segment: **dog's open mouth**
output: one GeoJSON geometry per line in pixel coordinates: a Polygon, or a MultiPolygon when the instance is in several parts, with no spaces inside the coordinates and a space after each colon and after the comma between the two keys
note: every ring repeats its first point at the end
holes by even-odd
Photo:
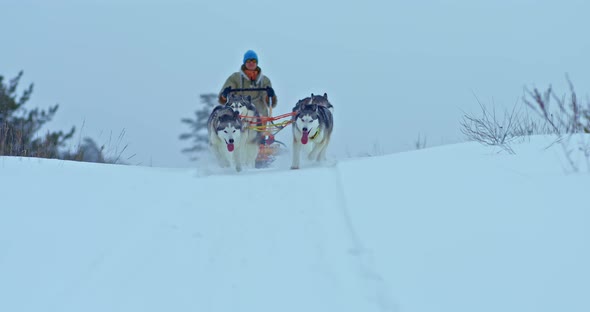
{"type": "Polygon", "coordinates": [[[301,143],[303,144],[307,144],[308,143],[309,131],[302,131],[301,143]]]}
{"type": "Polygon", "coordinates": [[[232,152],[234,149],[234,144],[232,143],[227,143],[226,146],[227,146],[227,150],[230,152],[232,152]]]}

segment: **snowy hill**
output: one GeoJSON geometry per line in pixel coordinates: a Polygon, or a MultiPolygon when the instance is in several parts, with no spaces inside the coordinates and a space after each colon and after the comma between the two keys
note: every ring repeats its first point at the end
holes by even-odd
{"type": "Polygon", "coordinates": [[[546,138],[535,138],[514,147],[515,156],[473,142],[369,158],[342,160],[330,166],[290,171],[288,167],[240,172],[191,169],[175,169],[106,165],[42,159],[0,157],[0,189],[4,195],[0,207],[0,311],[342,311],[466,311],[590,311],[590,226],[590,210],[587,197],[590,176],[587,172],[567,174],[561,150],[546,138]]]}

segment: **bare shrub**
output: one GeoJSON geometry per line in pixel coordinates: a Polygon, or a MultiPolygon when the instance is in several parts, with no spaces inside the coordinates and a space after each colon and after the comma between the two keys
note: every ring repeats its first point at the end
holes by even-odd
{"type": "Polygon", "coordinates": [[[523,100],[532,110],[540,115],[552,128],[556,134],[585,133],[590,133],[590,102],[588,102],[586,107],[581,107],[578,101],[573,85],[567,75],[566,77],[570,90],[571,94],[568,101],[566,101],[566,96],[558,97],[553,91],[550,85],[547,90],[541,94],[535,87],[532,92],[526,89],[526,92],[532,101],[524,97],[523,100]],[[551,109],[550,104],[552,98],[557,104],[557,109],[551,109]]]}
{"type": "Polygon", "coordinates": [[[581,163],[580,158],[586,164],[586,168],[590,171],[590,141],[587,136],[575,134],[590,134],[590,101],[587,101],[586,107],[581,106],[573,86],[566,74],[566,79],[568,83],[570,91],[570,96],[563,95],[559,97],[555,94],[550,85],[544,93],[540,93],[535,87],[532,91],[526,90],[526,93],[531,99],[523,98],[524,102],[543,119],[557,137],[556,142],[561,146],[568,165],[568,168],[574,172],[579,172],[581,169],[581,163]],[[557,104],[556,108],[550,107],[550,102],[552,98],[557,104]]]}
{"type": "Polygon", "coordinates": [[[475,141],[485,145],[493,146],[497,146],[514,155],[514,150],[510,147],[510,143],[517,137],[517,133],[525,133],[531,131],[524,127],[520,119],[519,112],[516,103],[510,111],[506,110],[501,116],[498,116],[494,107],[490,110],[478,100],[481,110],[481,116],[475,116],[465,113],[461,122],[461,132],[466,136],[468,140],[475,141]]]}

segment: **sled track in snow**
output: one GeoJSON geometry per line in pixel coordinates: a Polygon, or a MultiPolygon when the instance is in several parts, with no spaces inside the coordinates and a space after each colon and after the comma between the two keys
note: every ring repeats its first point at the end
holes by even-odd
{"type": "Polygon", "coordinates": [[[348,231],[351,247],[349,252],[358,267],[359,279],[365,283],[367,291],[367,299],[376,304],[381,311],[393,312],[400,311],[392,296],[391,291],[386,282],[376,268],[372,251],[366,248],[356,230],[347,205],[345,192],[342,182],[343,180],[336,162],[336,164],[329,169],[333,173],[334,185],[337,189],[338,197],[336,200],[344,223],[348,231]]]}

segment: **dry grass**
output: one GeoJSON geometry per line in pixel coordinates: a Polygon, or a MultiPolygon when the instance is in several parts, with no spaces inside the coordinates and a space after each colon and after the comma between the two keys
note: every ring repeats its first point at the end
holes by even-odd
{"type": "Polygon", "coordinates": [[[501,114],[496,114],[494,106],[490,109],[484,105],[478,100],[481,110],[481,114],[476,116],[468,114],[464,114],[461,124],[461,130],[468,140],[475,141],[485,145],[497,146],[510,153],[514,154],[511,144],[516,138],[523,138],[531,135],[548,134],[557,136],[555,142],[561,146],[567,163],[568,170],[575,172],[580,172],[584,163],[590,172],[590,138],[586,135],[575,135],[590,133],[590,100],[584,107],[580,104],[571,81],[566,77],[570,91],[569,95],[557,96],[550,85],[543,93],[536,88],[532,91],[526,90],[523,100],[529,110],[523,113],[517,108],[517,104],[510,110],[505,111],[501,114]],[[551,106],[552,100],[556,103],[555,107],[551,106]],[[533,112],[535,117],[531,116],[528,112],[533,112]]]}

